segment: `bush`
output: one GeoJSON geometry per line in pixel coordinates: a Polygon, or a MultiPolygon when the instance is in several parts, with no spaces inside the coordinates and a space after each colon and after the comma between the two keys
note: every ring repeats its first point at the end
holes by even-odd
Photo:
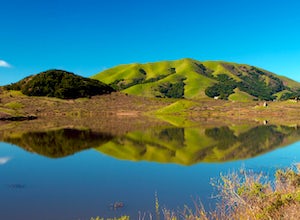
{"type": "Polygon", "coordinates": [[[182,79],[182,80],[176,83],[170,83],[168,82],[161,85],[160,85],[158,89],[159,91],[162,95],[162,97],[173,98],[183,98],[184,96],[184,89],[185,83],[182,81],[186,79],[182,79]]]}
{"type": "Polygon", "coordinates": [[[235,80],[231,78],[224,74],[221,74],[217,76],[217,80],[220,82],[211,86],[206,88],[205,93],[208,96],[213,98],[217,96],[218,97],[221,99],[223,99],[227,100],[229,96],[230,95],[234,93],[234,90],[237,86],[237,84],[235,80]]]}
{"type": "MultiPolygon", "coordinates": [[[[274,94],[285,89],[283,82],[279,79],[270,74],[265,73],[255,68],[251,68],[253,69],[248,70],[248,75],[239,75],[239,77],[243,81],[238,82],[231,78],[225,74],[221,74],[214,78],[219,82],[205,89],[205,94],[212,98],[217,96],[221,99],[227,100],[230,95],[234,93],[234,89],[237,88],[261,100],[265,100],[267,101],[276,99],[274,94]],[[265,80],[262,76],[269,77],[269,85],[265,84],[265,80]]],[[[283,98],[287,98],[285,95],[283,98]]]]}

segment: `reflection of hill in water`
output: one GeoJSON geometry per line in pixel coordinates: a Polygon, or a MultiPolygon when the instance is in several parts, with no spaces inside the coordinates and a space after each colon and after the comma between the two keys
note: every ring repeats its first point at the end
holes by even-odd
{"type": "Polygon", "coordinates": [[[185,165],[189,165],[201,162],[222,162],[234,160],[250,158],[292,143],[300,139],[300,130],[294,127],[267,125],[262,126],[237,128],[224,126],[222,127],[205,129],[196,127],[188,128],[169,128],[150,130],[143,132],[133,132],[119,138],[117,138],[101,146],[97,150],[108,155],[121,159],[137,161],[143,160],[167,163],[176,163],[185,165]]]}
{"type": "Polygon", "coordinates": [[[21,134],[21,136],[17,137],[5,137],[3,141],[17,145],[29,151],[33,152],[49,157],[53,158],[64,157],[75,153],[85,149],[94,148],[99,146],[107,142],[113,138],[111,135],[104,133],[97,132],[93,132],[90,130],[81,130],[65,128],[66,129],[61,129],[48,131],[44,132],[29,132],[21,134]]]}
{"type": "Polygon", "coordinates": [[[100,152],[119,159],[138,161],[142,160],[167,163],[175,163],[185,165],[189,165],[201,162],[221,162],[249,158],[253,157],[292,143],[300,139],[300,129],[295,127],[268,125],[260,126],[225,126],[212,128],[194,127],[181,128],[175,127],[153,128],[143,131],[130,132],[125,135],[116,137],[106,133],[85,129],[84,130],[67,128],[47,131],[43,132],[27,132],[0,136],[3,141],[17,145],[29,151],[52,158],[63,157],[70,155],[85,149],[94,148],[100,152]]]}

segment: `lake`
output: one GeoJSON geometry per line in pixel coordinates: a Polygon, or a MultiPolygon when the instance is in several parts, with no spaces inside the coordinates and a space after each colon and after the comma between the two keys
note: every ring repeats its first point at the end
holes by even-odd
{"type": "Polygon", "coordinates": [[[195,201],[201,200],[207,209],[214,207],[215,200],[211,198],[215,192],[210,183],[212,178],[218,178],[221,173],[227,173],[234,170],[249,169],[272,176],[276,169],[290,166],[300,161],[300,129],[296,126],[270,125],[253,124],[208,125],[204,125],[179,126],[162,125],[145,129],[133,130],[116,135],[109,132],[93,130],[86,128],[54,128],[42,131],[30,130],[14,132],[2,132],[0,147],[0,219],[8,219],[12,220],[27,219],[84,220],[94,216],[109,217],[129,215],[134,219],[138,219],[139,214],[155,213],[155,193],[161,208],[165,207],[172,210],[183,210],[185,204],[192,208],[195,201]],[[112,205],[121,202],[124,206],[114,209],[112,205]]]}

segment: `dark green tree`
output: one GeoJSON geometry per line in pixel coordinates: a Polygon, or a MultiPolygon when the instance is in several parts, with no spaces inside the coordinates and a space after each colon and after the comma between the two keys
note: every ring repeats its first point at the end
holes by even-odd
{"type": "Polygon", "coordinates": [[[55,97],[65,99],[72,99],[82,97],[89,97],[94,95],[98,95],[110,93],[116,91],[113,88],[97,80],[82,77],[69,72],[64,71],[60,70],[49,70],[26,78],[16,83],[4,87],[9,90],[21,90],[23,94],[30,96],[42,96],[55,97]]]}

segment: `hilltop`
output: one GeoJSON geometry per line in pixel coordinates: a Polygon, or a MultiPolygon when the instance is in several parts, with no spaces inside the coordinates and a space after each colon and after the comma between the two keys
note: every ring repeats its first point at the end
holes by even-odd
{"type": "Polygon", "coordinates": [[[129,94],[150,97],[173,98],[200,99],[209,97],[214,98],[237,101],[266,100],[286,100],[292,98],[300,97],[300,83],[293,80],[250,65],[240,64],[218,61],[208,61],[202,62],[191,59],[182,59],[174,61],[165,61],[142,64],[137,63],[117,66],[106,70],[91,77],[91,78],[99,80],[111,86],[117,90],[129,94]]]}
{"type": "Polygon", "coordinates": [[[55,70],[50,70],[34,75],[27,77],[23,79],[18,82],[3,87],[8,90],[15,90],[20,91],[24,94],[30,96],[42,96],[55,97],[65,99],[72,99],[82,97],[89,97],[95,95],[107,94],[116,90],[107,85],[97,80],[92,79],[79,76],[73,73],[61,70],[57,70],[53,69],[55,70]]]}

